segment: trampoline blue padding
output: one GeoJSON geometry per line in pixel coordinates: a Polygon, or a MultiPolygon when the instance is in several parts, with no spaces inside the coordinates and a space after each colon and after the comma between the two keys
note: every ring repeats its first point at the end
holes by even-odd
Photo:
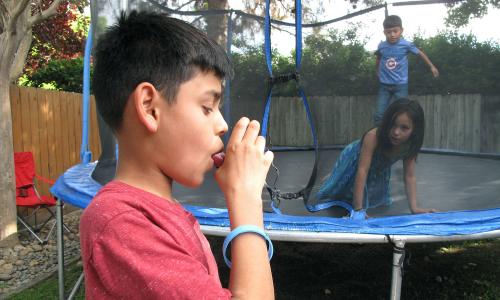
{"type": "MultiPolygon", "coordinates": [[[[413,215],[387,216],[358,221],[344,218],[317,216],[302,216],[268,213],[264,213],[265,228],[268,230],[318,232],[331,232],[361,234],[392,235],[421,235],[444,236],[474,234],[500,230],[500,208],[493,209],[458,211],[413,215]]],[[[51,190],[52,194],[69,204],[84,209],[89,203],[102,186],[89,176],[97,163],[91,163],[75,165],[60,176],[51,190]]],[[[183,206],[196,217],[201,225],[225,227],[230,226],[227,210],[222,208],[215,208],[185,204],[183,206]]]]}

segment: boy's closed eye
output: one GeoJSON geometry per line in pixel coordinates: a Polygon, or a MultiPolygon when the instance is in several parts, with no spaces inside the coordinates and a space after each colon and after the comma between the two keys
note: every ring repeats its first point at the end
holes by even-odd
{"type": "Polygon", "coordinates": [[[206,115],[215,111],[220,111],[220,110],[222,106],[220,102],[222,101],[218,100],[209,99],[211,100],[207,100],[203,101],[201,105],[203,110],[206,115]]]}
{"type": "Polygon", "coordinates": [[[209,107],[205,105],[202,106],[202,107],[205,114],[209,114],[209,113],[213,112],[213,108],[209,107]]]}
{"type": "Polygon", "coordinates": [[[208,91],[204,94],[210,98],[206,98],[201,102],[203,110],[205,114],[209,114],[215,110],[220,110],[222,106],[221,99],[221,93],[216,91],[210,90],[212,91],[208,91]]]}

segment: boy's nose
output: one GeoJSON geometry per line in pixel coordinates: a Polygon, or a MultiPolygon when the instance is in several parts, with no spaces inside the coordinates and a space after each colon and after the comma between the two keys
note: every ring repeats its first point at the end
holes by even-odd
{"type": "Polygon", "coordinates": [[[216,131],[217,135],[221,136],[225,134],[228,130],[228,125],[225,120],[221,113],[219,111],[219,118],[217,118],[216,131]]]}

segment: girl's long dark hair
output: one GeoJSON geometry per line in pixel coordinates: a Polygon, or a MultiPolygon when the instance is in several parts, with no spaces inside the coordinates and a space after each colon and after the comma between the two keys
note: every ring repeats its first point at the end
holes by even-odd
{"type": "Polygon", "coordinates": [[[406,112],[413,123],[413,131],[407,143],[409,143],[409,148],[404,158],[416,158],[422,146],[425,132],[425,122],[423,109],[417,101],[412,100],[405,98],[400,98],[389,105],[385,112],[381,123],[378,129],[377,134],[378,148],[384,153],[392,147],[392,143],[390,142],[389,135],[390,131],[394,124],[397,117],[402,113],[406,112]]]}

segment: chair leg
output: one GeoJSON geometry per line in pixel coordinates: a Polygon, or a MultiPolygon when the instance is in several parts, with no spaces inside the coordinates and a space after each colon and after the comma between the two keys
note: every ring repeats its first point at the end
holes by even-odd
{"type": "Polygon", "coordinates": [[[33,228],[28,224],[21,218],[18,216],[17,218],[19,222],[23,224],[27,229],[41,244],[45,244],[47,242],[43,240],[35,233],[34,228],[33,228]]]}
{"type": "Polygon", "coordinates": [[[52,232],[53,233],[56,226],[56,222],[54,222],[54,223],[51,227],[44,240],[47,243],[51,236],[52,236],[52,232]]]}
{"type": "MultiPolygon", "coordinates": [[[[27,215],[27,218],[35,217],[35,226],[32,226],[29,224],[21,217],[17,216],[18,221],[38,240],[40,244],[46,244],[54,232],[56,226],[56,222],[54,222],[48,232],[44,239],[40,233],[43,228],[47,225],[47,223],[53,219],[56,220],[56,215],[49,207],[45,206],[35,208],[31,213],[27,215]],[[50,215],[42,224],[37,224],[37,213],[41,207],[42,208],[46,209],[50,215]]],[[[68,233],[72,233],[71,229],[63,223],[63,227],[68,233]]]]}
{"type": "Polygon", "coordinates": [[[74,299],[75,296],[82,284],[84,279],[84,274],[83,271],[75,284],[72,289],[67,299],[67,300],[71,300],[74,299]]]}
{"type": "MultiPolygon", "coordinates": [[[[56,214],[51,210],[49,210],[51,209],[47,207],[43,207],[48,210],[51,215],[54,219],[54,220],[58,219],[56,217],[56,214]]],[[[73,233],[72,232],[64,223],[62,224],[64,229],[69,233],[73,233]]],[[[54,225],[53,226],[54,228],[54,225]]]]}
{"type": "Polygon", "coordinates": [[[72,232],[64,223],[63,225],[64,229],[69,233],[73,233],[72,232]]]}
{"type": "Polygon", "coordinates": [[[34,218],[34,225],[32,226],[30,226],[33,231],[37,233],[41,231],[42,227],[43,229],[47,223],[53,218],[54,218],[54,215],[51,213],[52,216],[47,218],[43,223],[44,224],[38,224],[37,218],[38,212],[41,208],[45,208],[44,206],[40,206],[32,209],[34,210],[30,213],[28,212],[29,210],[27,207],[26,212],[26,219],[22,219],[25,220],[27,220],[33,218],[34,218]]]}

